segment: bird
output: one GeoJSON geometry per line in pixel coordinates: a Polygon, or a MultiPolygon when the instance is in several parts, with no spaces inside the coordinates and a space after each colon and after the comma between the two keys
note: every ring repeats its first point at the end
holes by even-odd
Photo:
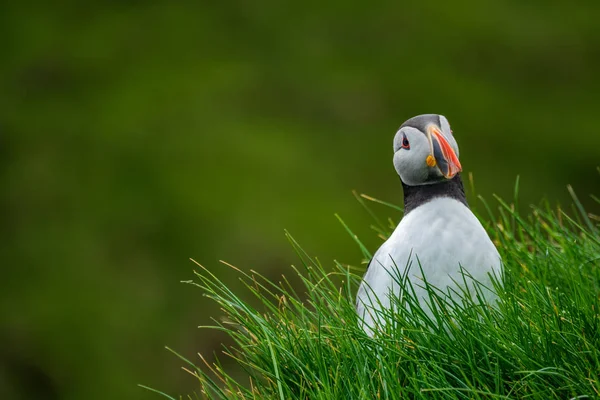
{"type": "Polygon", "coordinates": [[[370,336],[381,330],[388,319],[381,318],[382,310],[394,308],[393,296],[401,297],[407,286],[398,283],[403,279],[408,280],[412,289],[409,295],[416,296],[421,307],[428,315],[432,315],[430,299],[425,282],[452,298],[456,298],[470,292],[474,299],[476,291],[472,291],[472,282],[479,282],[485,303],[494,305],[498,297],[493,291],[492,281],[502,275],[502,260],[497,249],[484,228],[469,207],[461,177],[462,166],[459,160],[459,148],[446,116],[435,114],[422,114],[409,119],[400,126],[393,139],[393,164],[402,184],[404,199],[404,215],[393,232],[374,254],[360,284],[356,299],[356,308],[362,328],[370,336]],[[469,291],[464,290],[465,276],[472,280],[469,291]]]}

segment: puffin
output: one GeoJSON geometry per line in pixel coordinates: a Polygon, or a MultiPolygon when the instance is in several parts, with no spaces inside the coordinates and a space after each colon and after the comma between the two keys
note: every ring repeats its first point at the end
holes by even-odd
{"type": "Polygon", "coordinates": [[[498,251],[480,222],[469,208],[461,176],[462,167],[459,158],[459,148],[446,117],[436,114],[424,114],[409,119],[401,125],[393,140],[393,164],[402,184],[404,199],[404,215],[391,235],[376,252],[370,261],[357,293],[356,308],[362,328],[371,337],[384,326],[381,310],[393,308],[392,296],[398,297],[405,295],[416,296],[419,304],[428,316],[432,316],[430,297],[425,286],[433,286],[447,296],[457,299],[467,293],[475,300],[477,291],[472,289],[476,282],[486,304],[495,304],[497,297],[493,290],[492,281],[500,277],[502,272],[502,261],[498,251]],[[401,293],[407,286],[398,283],[404,280],[409,280],[410,293],[401,293]]]}

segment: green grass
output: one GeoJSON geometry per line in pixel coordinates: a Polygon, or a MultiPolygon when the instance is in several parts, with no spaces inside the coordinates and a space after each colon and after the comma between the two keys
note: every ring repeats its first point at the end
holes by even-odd
{"type": "MultiPolygon", "coordinates": [[[[326,268],[306,253],[292,237],[287,235],[301,262],[291,272],[300,278],[301,285],[292,285],[283,275],[280,282],[272,282],[254,271],[246,272],[230,266],[245,284],[246,293],[235,293],[208,270],[200,266],[193,283],[220,306],[224,316],[216,319],[214,326],[202,327],[225,332],[236,344],[224,348],[224,357],[233,359],[245,371],[246,377],[233,376],[218,363],[209,363],[202,358],[196,362],[185,360],[186,368],[198,381],[200,390],[189,398],[230,399],[365,399],[446,398],[469,399],[511,398],[548,399],[595,398],[600,396],[600,238],[598,234],[598,217],[583,210],[571,188],[575,206],[568,212],[545,205],[533,208],[526,214],[520,214],[516,206],[497,199],[499,205],[494,215],[484,201],[488,231],[502,254],[505,264],[503,287],[496,286],[500,300],[497,308],[484,307],[466,297],[459,304],[440,297],[434,288],[430,293],[436,306],[430,319],[408,295],[397,299],[398,311],[385,313],[386,329],[372,338],[363,333],[354,309],[355,295],[364,267],[355,268],[337,263],[334,269],[326,268]],[[406,312],[407,303],[412,311],[406,312]]],[[[393,226],[392,222],[383,223],[373,214],[377,233],[385,238],[393,226]]],[[[371,256],[356,236],[347,228],[364,253],[365,259],[371,256]]],[[[363,196],[359,200],[368,208],[364,200],[380,201],[363,196]]]]}

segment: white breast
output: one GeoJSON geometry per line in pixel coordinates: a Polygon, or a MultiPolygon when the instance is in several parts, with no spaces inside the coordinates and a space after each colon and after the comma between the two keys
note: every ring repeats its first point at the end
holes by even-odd
{"type": "MultiPolygon", "coordinates": [[[[442,197],[432,200],[416,208],[403,218],[391,236],[376,252],[360,286],[357,296],[357,311],[365,323],[364,329],[371,334],[375,325],[376,311],[382,307],[388,308],[390,304],[389,293],[399,296],[400,287],[397,283],[398,275],[403,276],[408,271],[407,277],[410,281],[422,307],[427,310],[427,293],[423,287],[423,274],[429,284],[445,292],[452,288],[451,293],[458,291],[457,282],[462,282],[461,266],[477,281],[492,289],[490,274],[500,277],[501,267],[501,259],[495,247],[480,223],[468,207],[454,199],[442,197]]],[[[495,300],[494,294],[488,291],[483,292],[488,303],[495,300]]]]}

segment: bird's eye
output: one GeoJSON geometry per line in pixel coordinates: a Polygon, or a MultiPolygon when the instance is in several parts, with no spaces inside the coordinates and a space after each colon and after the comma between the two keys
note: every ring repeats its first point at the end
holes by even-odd
{"type": "Polygon", "coordinates": [[[410,148],[410,144],[406,136],[404,136],[402,140],[402,148],[409,150],[410,148]]]}

